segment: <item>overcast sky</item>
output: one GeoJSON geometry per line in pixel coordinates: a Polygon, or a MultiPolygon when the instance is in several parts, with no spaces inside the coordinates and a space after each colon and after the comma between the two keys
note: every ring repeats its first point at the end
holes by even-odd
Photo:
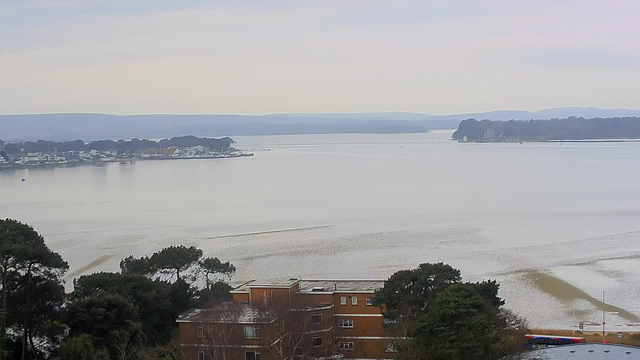
{"type": "Polygon", "coordinates": [[[229,113],[411,111],[439,114],[508,109],[535,110],[554,106],[584,106],[640,108],[640,0],[338,0],[175,1],[153,0],[0,0],[0,113],[80,112],[131,113],[229,113]]]}

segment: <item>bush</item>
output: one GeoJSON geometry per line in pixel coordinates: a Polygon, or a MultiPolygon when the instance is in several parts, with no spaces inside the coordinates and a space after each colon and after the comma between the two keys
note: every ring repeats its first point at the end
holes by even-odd
{"type": "MultiPolygon", "coordinates": [[[[89,335],[84,334],[69,339],[62,343],[59,351],[60,359],[71,360],[98,360],[96,357],[96,351],[89,335]]],[[[99,359],[101,360],[105,358],[99,359]]]]}

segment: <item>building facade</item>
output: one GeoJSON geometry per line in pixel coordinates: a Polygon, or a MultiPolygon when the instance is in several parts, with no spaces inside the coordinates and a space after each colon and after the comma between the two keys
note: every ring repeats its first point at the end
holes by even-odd
{"type": "Polygon", "coordinates": [[[282,281],[250,281],[232,290],[233,301],[214,305],[205,309],[193,309],[182,314],[179,318],[182,351],[185,360],[278,360],[298,358],[390,359],[395,355],[395,339],[386,333],[380,309],[372,304],[373,293],[384,285],[382,280],[305,280],[290,279],[282,281]]]}

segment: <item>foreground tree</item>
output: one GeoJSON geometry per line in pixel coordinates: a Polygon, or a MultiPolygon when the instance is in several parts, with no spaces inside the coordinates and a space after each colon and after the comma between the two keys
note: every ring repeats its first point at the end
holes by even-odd
{"type": "MultiPolygon", "coordinates": [[[[120,266],[123,273],[130,273],[143,275],[147,276],[164,275],[171,279],[175,277],[176,281],[181,280],[185,272],[196,269],[203,254],[202,250],[192,246],[188,247],[181,245],[167,247],[149,257],[134,258],[133,256],[129,256],[121,261],[120,266]]],[[[189,274],[191,278],[187,280],[195,281],[196,274],[189,274]]]]}
{"type": "Polygon", "coordinates": [[[180,304],[188,304],[192,307],[197,307],[209,301],[229,300],[231,287],[226,283],[236,272],[235,266],[227,262],[222,262],[216,257],[202,258],[203,250],[193,247],[186,247],[181,245],[164,248],[149,257],[136,258],[132,256],[128,256],[121,261],[120,266],[122,273],[126,275],[139,275],[158,280],[166,280],[174,285],[172,298],[180,311],[187,310],[181,308],[180,304]],[[180,289],[184,292],[180,295],[175,289],[180,289]]]}
{"type": "Polygon", "coordinates": [[[104,293],[96,296],[80,300],[70,304],[65,321],[69,328],[69,334],[71,337],[83,335],[89,335],[93,345],[98,348],[108,348],[113,337],[122,332],[132,333],[132,343],[140,345],[144,342],[144,334],[142,333],[141,326],[138,321],[138,309],[132,303],[122,296],[104,293]]]}
{"type": "Polygon", "coordinates": [[[31,227],[14,220],[0,220],[0,356],[0,360],[51,359],[85,359],[90,360],[127,359],[176,359],[179,352],[175,335],[177,328],[175,321],[180,313],[214,299],[229,299],[231,287],[224,281],[234,274],[235,267],[216,258],[202,258],[202,250],[193,247],[175,246],[165,248],[149,257],[135,258],[131,256],[121,261],[122,273],[98,273],[82,276],[74,281],[74,291],[67,296],[64,291],[63,275],[69,267],[61,256],[47,248],[43,238],[31,227]]]}
{"type": "Polygon", "coordinates": [[[109,356],[105,349],[96,350],[91,340],[91,337],[87,335],[79,335],[79,336],[70,338],[61,345],[59,351],[59,359],[70,360],[108,360],[109,356]]]}
{"type": "Polygon", "coordinates": [[[390,277],[382,289],[376,292],[374,303],[380,306],[386,321],[388,330],[397,337],[397,347],[402,358],[411,359],[446,360],[492,360],[519,353],[526,325],[522,319],[511,313],[500,308],[505,302],[498,296],[499,284],[494,281],[471,283],[462,283],[459,270],[439,262],[438,264],[421,264],[417,269],[400,271],[390,277]]]}
{"type": "MultiPolygon", "coordinates": [[[[26,358],[28,350],[27,339],[31,337],[32,352],[36,352],[33,343],[33,332],[32,328],[34,307],[34,283],[41,282],[60,286],[62,277],[68,268],[68,264],[64,261],[60,255],[50,250],[46,245],[43,238],[30,226],[11,219],[0,220],[0,274],[2,286],[1,299],[0,328],[0,359],[6,359],[8,354],[6,350],[7,328],[12,326],[14,334],[20,332],[22,337],[22,359],[26,358]],[[11,284],[15,285],[14,292],[21,291],[23,298],[9,303],[8,301],[11,284]]],[[[48,300],[38,293],[38,303],[48,300]]]]}
{"type": "Polygon", "coordinates": [[[71,301],[67,315],[71,335],[90,334],[94,346],[108,348],[111,355],[120,359],[151,354],[159,352],[167,352],[161,344],[169,344],[177,327],[175,320],[183,312],[213,299],[229,300],[231,287],[224,281],[232,276],[236,268],[228,262],[224,263],[216,258],[202,258],[202,250],[193,247],[171,246],[149,256],[137,258],[130,256],[120,261],[121,273],[111,273],[103,272],[82,276],[74,281],[74,291],[70,297],[71,301]],[[118,318],[129,319],[129,323],[116,323],[118,318]],[[127,311],[129,316],[115,315],[127,311]],[[196,285],[205,284],[205,289],[196,285]],[[96,307],[100,311],[93,311],[96,307]],[[96,326],[91,323],[101,324],[96,326]]]}
{"type": "Polygon", "coordinates": [[[201,289],[194,293],[194,297],[190,307],[199,307],[205,304],[210,303],[216,303],[224,301],[232,301],[232,294],[229,292],[234,289],[227,283],[223,281],[219,281],[209,285],[207,288],[201,289]]]}
{"type": "Polygon", "coordinates": [[[198,264],[199,268],[198,271],[205,284],[205,288],[207,291],[209,300],[219,297],[219,293],[229,286],[222,279],[230,279],[233,274],[235,274],[236,268],[229,262],[222,263],[217,257],[209,257],[200,260],[198,264]]]}
{"type": "Polygon", "coordinates": [[[136,258],[131,255],[122,260],[120,263],[120,266],[122,273],[139,275],[146,276],[153,275],[156,271],[149,265],[149,257],[136,258]]]}
{"type": "Polygon", "coordinates": [[[384,307],[385,315],[388,319],[395,321],[402,317],[407,318],[414,318],[426,310],[437,293],[452,285],[460,282],[461,278],[460,271],[447,264],[441,263],[423,263],[418,266],[418,268],[409,270],[402,270],[395,273],[385,282],[384,287],[376,292],[374,299],[374,305],[384,307]]]}
{"type": "Polygon", "coordinates": [[[182,353],[180,343],[180,335],[179,330],[176,329],[173,334],[169,341],[160,345],[153,346],[149,347],[145,347],[138,350],[136,354],[138,360],[175,360],[182,359],[182,353]]]}
{"type": "Polygon", "coordinates": [[[9,315],[9,323],[13,324],[12,331],[23,334],[22,342],[23,348],[20,353],[24,353],[27,358],[31,357],[40,358],[56,349],[63,337],[66,329],[62,321],[62,315],[65,298],[64,285],[59,281],[39,275],[28,278],[22,276],[9,283],[8,302],[15,305],[10,307],[14,310],[9,315]],[[30,302],[24,302],[27,292],[32,293],[30,302]],[[30,349],[27,350],[26,343],[30,349]]]}
{"type": "Polygon", "coordinates": [[[421,316],[415,329],[410,334],[418,348],[422,350],[428,359],[439,360],[457,360],[490,359],[488,352],[490,351],[492,342],[491,326],[494,315],[494,311],[483,297],[471,286],[464,284],[458,284],[445,289],[436,296],[430,309],[421,316]]]}
{"type": "Polygon", "coordinates": [[[522,343],[525,336],[529,331],[529,326],[525,319],[521,317],[509,310],[501,308],[496,320],[492,325],[491,333],[494,335],[494,341],[492,349],[492,357],[499,359],[513,359],[522,353],[522,343]]]}
{"type": "Polygon", "coordinates": [[[193,246],[187,247],[181,245],[179,246],[171,246],[163,249],[159,252],[154,253],[150,258],[149,261],[151,268],[154,269],[161,274],[169,276],[171,278],[175,275],[177,281],[181,280],[181,274],[187,271],[197,265],[203,254],[203,251],[193,246]]]}
{"type": "Polygon", "coordinates": [[[104,294],[116,295],[120,296],[135,307],[138,319],[142,326],[142,330],[148,343],[154,344],[168,341],[176,326],[175,321],[176,316],[175,312],[188,310],[189,299],[184,300],[185,304],[175,304],[172,298],[173,288],[179,285],[151,279],[139,275],[102,272],[82,276],[74,281],[74,290],[71,296],[72,304],[82,301],[98,297],[104,294]]]}

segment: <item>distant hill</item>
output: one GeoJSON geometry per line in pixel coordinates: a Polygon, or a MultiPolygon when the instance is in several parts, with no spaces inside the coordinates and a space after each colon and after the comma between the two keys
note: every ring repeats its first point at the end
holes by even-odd
{"type": "Polygon", "coordinates": [[[528,140],[582,140],[605,139],[640,139],[640,117],[589,118],[589,119],[573,117],[561,119],[517,121],[497,121],[468,119],[461,122],[457,130],[453,133],[452,138],[456,140],[461,140],[465,137],[470,141],[505,141],[528,140]]]}
{"type": "MultiPolygon", "coordinates": [[[[413,133],[426,132],[427,128],[422,124],[414,121],[390,120],[383,118],[356,120],[345,118],[317,118],[300,115],[264,115],[260,116],[242,115],[137,115],[123,116],[103,114],[75,114],[46,114],[8,115],[0,116],[0,137],[7,142],[38,140],[68,141],[78,139],[94,140],[103,139],[121,139],[144,138],[157,139],[185,135],[216,137],[243,135],[319,134],[332,133],[413,133]]],[[[458,121],[443,124],[444,128],[455,128],[458,121]]]]}
{"type": "Polygon", "coordinates": [[[539,120],[544,120],[565,118],[572,117],[594,118],[599,117],[603,118],[616,117],[640,116],[640,110],[620,109],[604,109],[592,107],[560,107],[540,110],[535,112],[512,110],[502,110],[480,113],[472,113],[448,115],[435,115],[430,117],[429,120],[452,119],[456,119],[460,121],[466,119],[472,118],[482,120],[493,120],[497,121],[518,120],[528,120],[532,119],[539,120]]]}
{"type": "Polygon", "coordinates": [[[129,115],[125,116],[105,114],[73,113],[9,115],[0,115],[0,138],[8,142],[35,140],[67,141],[81,139],[85,140],[146,138],[155,139],[186,135],[214,137],[248,135],[314,134],[339,133],[410,133],[423,132],[434,129],[455,129],[460,121],[469,118],[499,120],[516,120],[561,118],[569,116],[592,117],[640,116],[640,110],[585,108],[574,107],[547,109],[536,112],[506,110],[469,114],[435,115],[406,112],[331,113],[248,115],[179,115],[159,114],[129,115]]]}

